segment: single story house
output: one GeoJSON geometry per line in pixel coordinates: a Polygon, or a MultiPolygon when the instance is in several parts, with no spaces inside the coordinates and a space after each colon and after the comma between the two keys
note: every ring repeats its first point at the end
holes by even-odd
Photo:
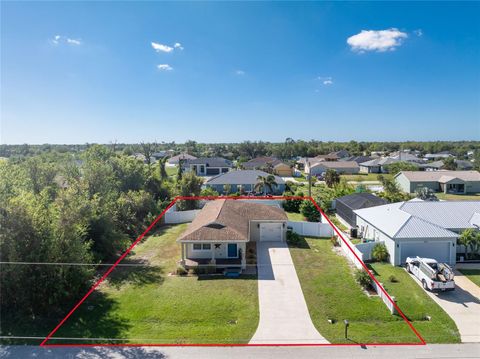
{"type": "Polygon", "coordinates": [[[273,173],[279,176],[286,177],[292,176],[293,172],[291,167],[275,157],[270,157],[264,156],[255,158],[243,163],[242,167],[247,170],[264,170],[269,167],[271,168],[273,173]]]}
{"type": "Polygon", "coordinates": [[[380,197],[374,195],[370,193],[355,193],[341,197],[337,198],[335,201],[336,215],[346,224],[351,227],[356,227],[356,215],[354,211],[359,209],[368,208],[381,205],[384,205],[388,203],[388,201],[380,197]]]}
{"type": "MultiPolygon", "coordinates": [[[[270,174],[260,170],[235,170],[224,174],[219,175],[210,179],[205,183],[205,187],[211,188],[219,193],[224,194],[226,185],[230,187],[230,193],[241,192],[253,192],[258,181],[258,176],[266,177],[270,175],[270,174]]],[[[280,176],[274,176],[277,187],[276,185],[271,192],[268,188],[265,193],[281,195],[285,190],[285,182],[280,176]]]]}
{"type": "Polygon", "coordinates": [[[335,155],[338,159],[342,159],[346,158],[350,156],[350,153],[346,150],[343,149],[338,151],[330,152],[329,155],[335,155]]]}
{"type": "Polygon", "coordinates": [[[179,163],[180,161],[193,160],[198,158],[194,156],[187,153],[182,153],[180,154],[179,154],[170,158],[169,159],[167,162],[169,165],[179,165],[179,163]]]}
{"type": "Polygon", "coordinates": [[[343,158],[338,161],[353,161],[359,164],[372,160],[373,158],[369,156],[365,156],[361,155],[363,156],[352,156],[343,158]]]}
{"type": "Polygon", "coordinates": [[[287,216],[283,209],[277,207],[245,201],[230,199],[218,199],[207,203],[184,232],[176,241],[181,244],[181,263],[184,267],[189,268],[201,265],[212,265],[218,268],[236,267],[246,269],[246,250],[248,242],[273,241],[286,241],[287,216]]]}
{"type": "Polygon", "coordinates": [[[434,160],[445,159],[453,156],[450,152],[446,151],[441,151],[443,152],[435,153],[429,153],[424,156],[425,159],[430,160],[434,160]]]}
{"type": "Polygon", "coordinates": [[[480,217],[480,201],[408,201],[367,208],[354,211],[357,216],[356,224],[359,229],[359,233],[363,238],[375,241],[384,241],[390,255],[390,262],[394,265],[403,265],[407,257],[412,257],[416,256],[432,258],[455,266],[457,253],[462,253],[463,249],[457,248],[457,238],[462,231],[468,228],[478,228],[480,217]]]}
{"type": "Polygon", "coordinates": [[[185,171],[192,171],[198,176],[215,176],[229,171],[233,167],[233,163],[229,160],[223,158],[217,157],[211,158],[201,158],[191,159],[184,162],[183,167],[185,171]]]}
{"type": "Polygon", "coordinates": [[[477,171],[448,171],[441,170],[437,171],[402,171],[393,177],[403,192],[411,193],[415,192],[418,188],[426,187],[436,192],[460,194],[476,193],[480,192],[480,173],[477,171]]]}
{"type": "Polygon", "coordinates": [[[399,162],[399,160],[388,157],[383,157],[381,158],[377,158],[369,161],[363,162],[359,164],[359,172],[362,173],[385,173],[386,171],[385,165],[386,166],[392,163],[399,162]]]}
{"type": "Polygon", "coordinates": [[[424,170],[427,171],[436,171],[440,170],[444,166],[444,162],[440,160],[438,161],[436,161],[423,164],[419,165],[419,168],[424,170]]]}
{"type": "Polygon", "coordinates": [[[307,164],[306,169],[305,167],[305,172],[313,176],[320,175],[330,169],[334,170],[341,174],[355,174],[359,172],[359,166],[356,162],[352,161],[324,161],[311,164],[307,164]]]}

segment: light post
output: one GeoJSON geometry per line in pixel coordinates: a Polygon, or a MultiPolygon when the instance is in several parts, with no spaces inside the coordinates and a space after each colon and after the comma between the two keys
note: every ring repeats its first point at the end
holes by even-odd
{"type": "Polygon", "coordinates": [[[348,320],[344,320],[345,328],[345,339],[349,338],[348,337],[348,332],[349,322],[348,320]]]}

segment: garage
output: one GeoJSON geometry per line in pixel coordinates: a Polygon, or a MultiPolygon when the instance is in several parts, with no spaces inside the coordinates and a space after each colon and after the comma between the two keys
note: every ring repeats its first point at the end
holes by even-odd
{"type": "Polygon", "coordinates": [[[281,223],[260,223],[260,240],[261,242],[272,241],[282,241],[283,239],[283,224],[281,223]]]}
{"type": "Polygon", "coordinates": [[[452,245],[452,241],[420,241],[418,242],[410,242],[400,243],[400,256],[401,264],[405,263],[407,257],[416,257],[416,256],[429,258],[433,258],[439,262],[443,262],[453,264],[455,263],[450,263],[450,252],[451,248],[455,249],[452,245]]]}

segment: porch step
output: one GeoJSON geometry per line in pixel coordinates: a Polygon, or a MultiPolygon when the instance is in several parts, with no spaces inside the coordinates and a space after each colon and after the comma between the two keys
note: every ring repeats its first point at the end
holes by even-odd
{"type": "Polygon", "coordinates": [[[239,277],[241,273],[241,268],[226,268],[223,273],[224,273],[224,276],[229,277],[239,277]]]}

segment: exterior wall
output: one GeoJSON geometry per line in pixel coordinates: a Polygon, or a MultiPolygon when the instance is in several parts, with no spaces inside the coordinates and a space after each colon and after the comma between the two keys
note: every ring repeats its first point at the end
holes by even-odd
{"type": "Polygon", "coordinates": [[[274,168],[274,173],[279,176],[285,176],[283,177],[292,176],[292,169],[287,165],[279,165],[274,168]]]}
{"type": "Polygon", "coordinates": [[[206,165],[202,164],[192,164],[188,166],[190,167],[185,168],[185,171],[188,172],[193,170],[194,166],[196,166],[196,170],[195,174],[198,176],[206,176],[216,175],[228,172],[230,169],[230,167],[207,167],[206,165]],[[209,174],[207,175],[207,170],[211,170],[214,169],[218,170],[218,173],[214,174],[209,174]],[[201,170],[200,172],[202,165],[204,169],[204,171],[202,174],[201,170]]]}
{"type": "MultiPolygon", "coordinates": [[[[215,243],[211,243],[211,250],[193,250],[193,243],[187,243],[185,247],[186,251],[184,256],[188,259],[195,259],[204,258],[208,259],[212,258],[212,251],[216,252],[215,253],[215,259],[228,259],[227,252],[227,242],[218,243],[216,244],[220,244],[220,248],[215,248],[215,243]]],[[[241,250],[243,258],[245,257],[246,249],[246,242],[230,242],[237,244],[237,250],[241,250]]],[[[207,240],[198,243],[209,243],[207,240]]]]}
{"type": "MultiPolygon", "coordinates": [[[[335,171],[341,174],[355,174],[359,172],[359,167],[353,167],[345,168],[341,167],[343,168],[333,168],[335,171]]],[[[310,168],[310,174],[314,176],[322,174],[323,172],[327,172],[327,170],[331,168],[325,166],[319,165],[310,168]]]]}
{"type": "Polygon", "coordinates": [[[466,193],[480,193],[480,181],[469,181],[467,182],[466,183],[466,193]]]}
{"type": "MultiPolygon", "coordinates": [[[[407,193],[413,193],[419,188],[425,187],[429,188],[434,191],[437,192],[441,191],[441,187],[439,182],[435,181],[431,182],[430,181],[420,182],[410,182],[404,174],[400,174],[394,178],[401,190],[407,193]]],[[[480,193],[480,181],[466,181],[465,184],[466,193],[480,193]]]]}
{"type": "Polygon", "coordinates": [[[193,221],[193,220],[200,211],[200,210],[178,211],[177,212],[176,205],[175,203],[165,214],[164,217],[164,223],[168,224],[172,224],[185,223],[193,221]]]}
{"type": "Polygon", "coordinates": [[[399,262],[399,254],[396,250],[396,245],[395,241],[384,233],[380,231],[362,218],[357,215],[357,221],[356,219],[357,226],[362,233],[364,239],[372,239],[376,241],[384,242],[390,255],[389,262],[394,265],[399,262]]]}
{"type": "Polygon", "coordinates": [[[381,167],[379,166],[361,166],[360,164],[360,168],[359,172],[362,173],[380,173],[381,171],[381,167]]]}

